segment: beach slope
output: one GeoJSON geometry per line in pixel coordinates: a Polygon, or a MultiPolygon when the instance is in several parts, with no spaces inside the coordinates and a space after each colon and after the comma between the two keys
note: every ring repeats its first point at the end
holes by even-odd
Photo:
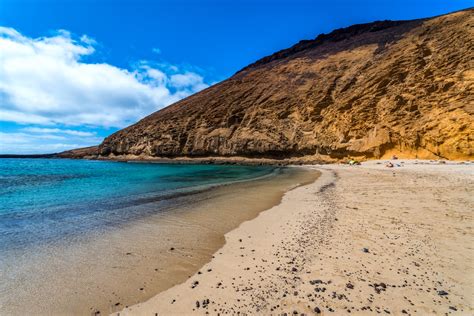
{"type": "Polygon", "coordinates": [[[321,177],[314,183],[294,189],[286,194],[280,204],[262,213],[253,220],[245,222],[238,228],[226,235],[226,243],[202,269],[185,282],[159,294],[148,301],[122,310],[119,315],[230,314],[318,314],[346,314],[443,314],[447,313],[470,314],[474,313],[474,250],[473,214],[474,204],[474,164],[444,164],[409,161],[388,169],[383,163],[375,161],[358,166],[331,165],[312,167],[322,171],[321,177]]]}

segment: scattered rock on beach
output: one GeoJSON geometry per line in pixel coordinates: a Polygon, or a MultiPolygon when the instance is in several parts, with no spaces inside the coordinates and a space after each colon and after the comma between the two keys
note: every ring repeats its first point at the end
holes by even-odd
{"type": "MultiPolygon", "coordinates": [[[[441,314],[466,311],[457,293],[464,293],[458,285],[442,274],[449,268],[443,268],[437,260],[438,256],[444,257],[443,248],[429,238],[421,238],[419,227],[426,228],[425,217],[415,213],[412,205],[403,199],[408,194],[410,198],[421,194],[424,202],[436,198],[432,188],[453,190],[457,188],[446,188],[442,182],[438,187],[431,174],[424,179],[429,187],[422,186],[419,174],[402,174],[399,179],[393,180],[391,173],[367,170],[351,175],[360,187],[356,188],[345,178],[350,176],[338,170],[341,174],[338,185],[317,193],[319,204],[303,218],[293,221],[286,219],[281,223],[281,227],[293,233],[279,236],[269,243],[268,253],[262,252],[258,245],[263,238],[259,235],[250,240],[246,239],[245,246],[234,237],[229,245],[235,248],[235,253],[225,259],[226,268],[232,267],[236,269],[227,276],[218,259],[212,263],[215,272],[208,275],[209,267],[201,268],[202,274],[185,286],[190,295],[187,299],[187,309],[215,315],[220,314],[260,314],[287,315],[318,314],[419,315],[428,310],[434,314],[441,314]],[[372,200],[368,199],[361,204],[357,213],[362,221],[352,220],[354,213],[348,206],[361,196],[377,196],[372,200]],[[398,207],[390,207],[386,203],[387,198],[397,199],[398,207]],[[203,299],[203,295],[212,296],[212,302],[203,299]],[[188,287],[194,288],[199,283],[200,289],[192,290],[188,287]],[[378,181],[379,186],[373,187],[373,181],[378,181]],[[336,214],[340,221],[335,224],[336,214]]],[[[435,206],[436,215],[453,214],[444,206],[435,206]]],[[[262,235],[270,238],[279,234],[277,225],[274,230],[262,235]]],[[[180,310],[184,302],[170,306],[168,299],[167,306],[180,310]]],[[[459,210],[465,211],[460,204],[459,210]]],[[[230,254],[222,251],[224,256],[230,254]]]]}

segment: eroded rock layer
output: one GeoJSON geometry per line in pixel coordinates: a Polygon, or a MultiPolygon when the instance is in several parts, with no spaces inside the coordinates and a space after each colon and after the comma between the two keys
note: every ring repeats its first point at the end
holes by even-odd
{"type": "Polygon", "coordinates": [[[409,157],[429,158],[470,159],[474,154],[474,94],[474,9],[429,19],[409,21],[384,21],[352,26],[319,36],[314,40],[303,41],[290,48],[266,57],[243,69],[228,79],[159,111],[108,137],[99,147],[99,154],[105,158],[129,155],[144,157],[172,157],[233,156],[279,158],[298,157],[321,157],[342,158],[350,156],[372,158],[396,153],[409,157]]]}

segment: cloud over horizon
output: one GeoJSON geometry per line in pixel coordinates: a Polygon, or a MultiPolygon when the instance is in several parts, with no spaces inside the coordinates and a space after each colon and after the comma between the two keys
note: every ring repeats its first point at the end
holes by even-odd
{"type": "MultiPolygon", "coordinates": [[[[97,138],[93,133],[62,128],[63,126],[83,129],[84,127],[97,128],[121,128],[133,123],[153,112],[207,87],[203,77],[199,73],[168,64],[149,61],[138,61],[129,69],[120,68],[111,64],[87,62],[93,58],[96,51],[97,42],[86,35],[77,37],[64,30],[57,31],[55,35],[47,37],[31,38],[24,35],[12,28],[0,27],[0,121],[29,126],[16,135],[23,140],[27,135],[38,134],[42,127],[44,135],[61,133],[66,136],[77,136],[97,138]]],[[[0,152],[6,151],[2,142],[0,152]]]]}

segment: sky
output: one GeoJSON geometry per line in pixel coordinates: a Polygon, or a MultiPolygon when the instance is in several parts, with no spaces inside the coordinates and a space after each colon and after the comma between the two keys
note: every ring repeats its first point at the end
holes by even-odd
{"type": "Polygon", "coordinates": [[[474,1],[422,0],[375,1],[371,0],[292,1],[246,0],[173,0],[0,0],[0,154],[50,153],[98,144],[108,135],[137,121],[147,115],[226,78],[253,61],[294,44],[303,39],[311,39],[322,33],[354,24],[387,19],[395,20],[428,17],[443,14],[474,6],[474,1]]]}

